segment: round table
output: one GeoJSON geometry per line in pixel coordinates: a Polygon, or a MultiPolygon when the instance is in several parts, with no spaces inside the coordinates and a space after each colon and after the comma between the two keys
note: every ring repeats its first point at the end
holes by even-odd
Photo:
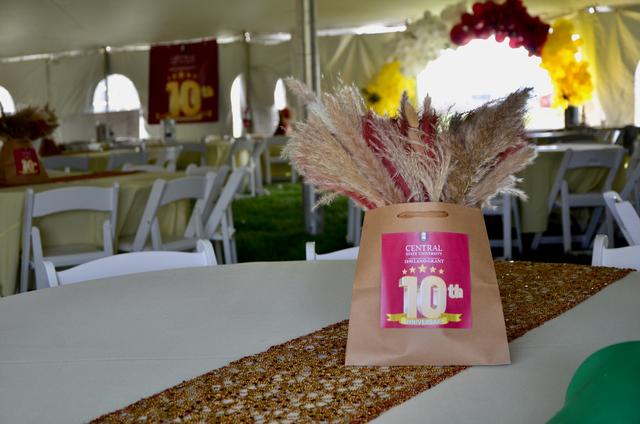
{"type": "MultiPolygon", "coordinates": [[[[147,273],[36,291],[0,299],[0,422],[67,423],[84,422],[238,359],[347,318],[355,267],[352,261],[255,263],[147,273]]],[[[427,413],[429,423],[476,422],[540,423],[548,420],[563,404],[565,390],[578,365],[591,353],[610,344],[639,337],[640,308],[636,305],[640,294],[640,274],[632,273],[574,308],[512,342],[510,347],[513,364],[506,366],[470,368],[381,415],[380,422],[422,422],[427,413]]]]}

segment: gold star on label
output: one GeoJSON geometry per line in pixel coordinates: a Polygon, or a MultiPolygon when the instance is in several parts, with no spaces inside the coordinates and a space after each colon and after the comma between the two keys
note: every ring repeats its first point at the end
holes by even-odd
{"type": "Polygon", "coordinates": [[[407,270],[405,269],[402,270],[403,275],[406,275],[407,274],[407,270]]]}
{"type": "Polygon", "coordinates": [[[436,268],[435,267],[431,267],[430,270],[431,273],[435,273],[436,272],[436,268]]]}
{"type": "Polygon", "coordinates": [[[409,269],[410,273],[415,273],[415,269],[416,268],[412,267],[409,269]]]}
{"type": "Polygon", "coordinates": [[[419,270],[421,273],[425,273],[426,271],[426,267],[425,265],[421,265],[419,266],[419,270]]]}
{"type": "Polygon", "coordinates": [[[440,269],[439,272],[439,274],[444,274],[444,269],[440,269]]]}

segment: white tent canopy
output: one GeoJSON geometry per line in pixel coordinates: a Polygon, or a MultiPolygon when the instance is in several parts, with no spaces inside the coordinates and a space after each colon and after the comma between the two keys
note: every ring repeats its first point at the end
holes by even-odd
{"type": "MultiPolygon", "coordinates": [[[[203,37],[238,37],[244,30],[254,34],[295,33],[297,0],[237,0],[233,2],[218,0],[47,0],[4,0],[0,17],[0,85],[10,92],[17,107],[49,103],[62,118],[92,112],[94,89],[105,76],[105,53],[97,47],[113,46],[109,58],[109,73],[122,74],[132,81],[138,92],[143,112],[148,104],[149,53],[146,48],[126,50],[120,47],[203,37]],[[75,55],[41,56],[31,60],[6,60],[17,56],[74,51],[75,55]]],[[[634,111],[633,80],[640,53],[640,6],[615,7],[611,13],[590,14],[585,10],[594,3],[590,0],[524,0],[530,12],[548,21],[569,12],[586,40],[583,52],[592,66],[599,98],[607,117],[607,125],[623,125],[633,122],[634,111]],[[614,45],[615,49],[601,48],[614,45]]],[[[340,36],[328,36],[319,38],[319,52],[324,88],[331,86],[339,77],[362,87],[388,57],[390,34],[366,35],[348,34],[340,36]]],[[[378,24],[398,24],[409,18],[417,18],[427,9],[435,13],[456,0],[402,0],[316,0],[318,27],[322,30],[378,24]]],[[[252,43],[250,47],[250,91],[256,129],[266,132],[273,130],[274,99],[273,94],[277,80],[290,75],[299,75],[300,59],[296,52],[298,45],[294,36],[292,40],[274,44],[252,43]]],[[[220,121],[214,124],[191,124],[178,126],[178,137],[193,139],[209,134],[231,134],[231,105],[229,94],[233,81],[246,71],[246,51],[242,42],[221,44],[219,51],[220,81],[220,121]]],[[[151,135],[160,135],[160,127],[150,128],[151,135]]],[[[629,3],[624,0],[611,0],[608,4],[629,3]]]]}
{"type": "MultiPolygon", "coordinates": [[[[0,58],[108,46],[120,46],[139,43],[150,43],[203,37],[236,35],[244,31],[259,33],[294,32],[296,25],[296,0],[127,0],[3,0],[0,16],[0,58]]],[[[455,3],[459,0],[317,0],[318,29],[349,27],[386,23],[402,23],[405,19],[419,17],[426,9],[438,13],[444,6],[455,3]]],[[[525,4],[532,14],[548,19],[577,11],[598,3],[591,0],[526,0],[525,4]]],[[[608,5],[629,3],[629,0],[607,0],[608,5]]]]}

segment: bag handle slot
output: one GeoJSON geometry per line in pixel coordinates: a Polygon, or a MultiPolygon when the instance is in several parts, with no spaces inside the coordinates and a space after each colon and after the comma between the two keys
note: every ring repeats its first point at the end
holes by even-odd
{"type": "Polygon", "coordinates": [[[407,218],[445,218],[449,216],[448,212],[444,211],[404,211],[406,212],[401,212],[397,214],[398,218],[406,219],[407,218]]]}

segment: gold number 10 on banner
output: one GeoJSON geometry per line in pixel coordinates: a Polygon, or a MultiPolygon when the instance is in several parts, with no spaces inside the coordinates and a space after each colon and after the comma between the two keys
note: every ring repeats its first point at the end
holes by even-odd
{"type": "Polygon", "coordinates": [[[169,115],[173,117],[185,116],[190,117],[197,115],[201,112],[202,102],[202,96],[201,87],[199,83],[189,79],[181,81],[169,81],[166,85],[166,90],[169,94],[169,115]]]}
{"type": "Polygon", "coordinates": [[[408,319],[416,319],[418,309],[424,317],[431,319],[435,319],[445,312],[447,304],[447,288],[445,282],[442,278],[435,276],[428,276],[422,279],[419,286],[417,277],[413,276],[400,277],[399,286],[404,288],[404,312],[408,319]]]}

